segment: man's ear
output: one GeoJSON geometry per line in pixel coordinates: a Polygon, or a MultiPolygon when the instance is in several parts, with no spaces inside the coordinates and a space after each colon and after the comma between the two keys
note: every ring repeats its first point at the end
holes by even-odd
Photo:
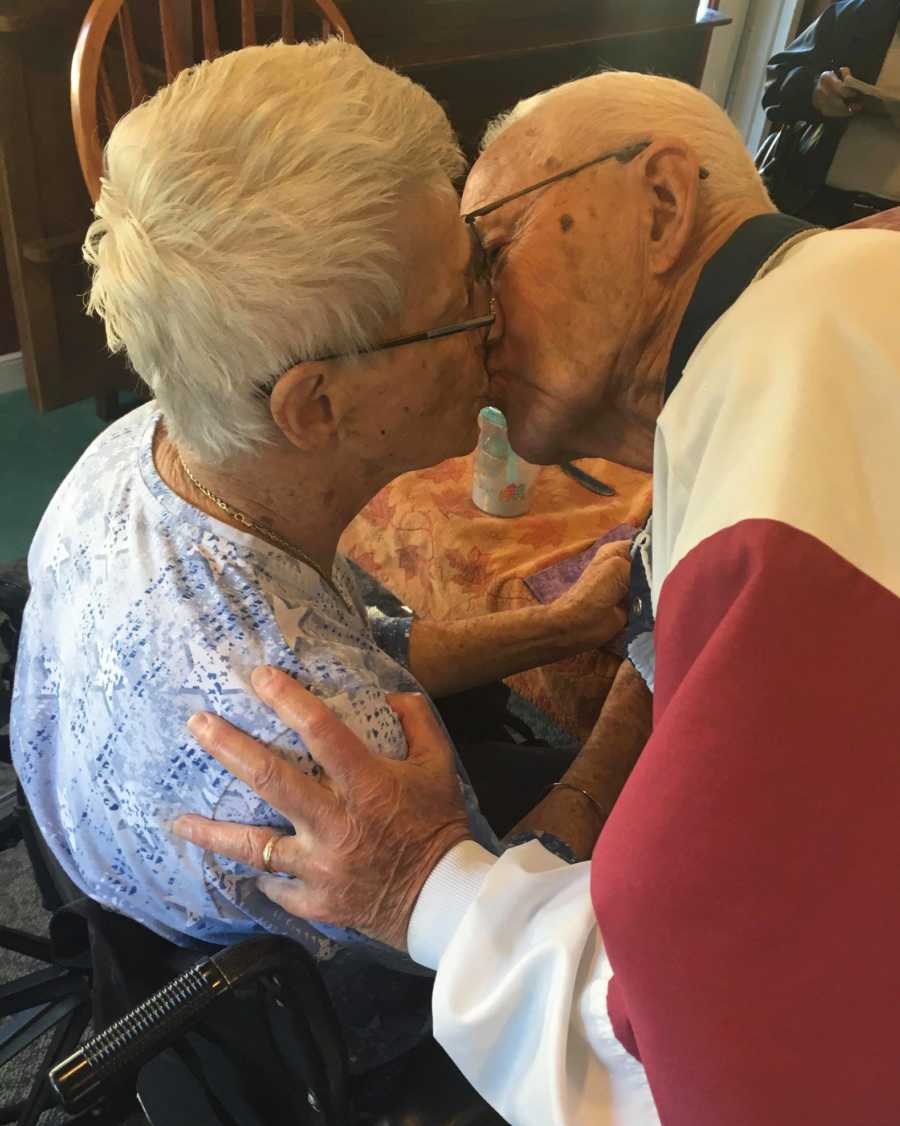
{"type": "Polygon", "coordinates": [[[649,262],[653,273],[664,274],[678,263],[683,255],[688,241],[695,229],[701,177],[699,161],[690,146],[679,140],[662,138],[653,142],[640,157],[642,175],[650,212],[649,262]]]}
{"type": "Polygon", "coordinates": [[[301,363],[292,368],[279,378],[272,391],[270,405],[272,417],[284,437],[298,449],[308,452],[322,449],[331,443],[337,431],[337,423],[332,402],[327,390],[325,377],[320,366],[314,363],[301,363]]]}

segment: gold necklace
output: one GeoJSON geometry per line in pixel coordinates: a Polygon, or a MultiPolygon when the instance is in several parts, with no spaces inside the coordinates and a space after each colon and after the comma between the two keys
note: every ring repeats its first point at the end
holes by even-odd
{"type": "Polygon", "coordinates": [[[305,564],[312,568],[354,616],[359,612],[350,604],[337,587],[333,581],[311,557],[294,544],[257,522],[240,510],[231,505],[200,482],[187,465],[179,453],[178,458],[181,468],[195,488],[222,511],[246,528],[305,564]]]}

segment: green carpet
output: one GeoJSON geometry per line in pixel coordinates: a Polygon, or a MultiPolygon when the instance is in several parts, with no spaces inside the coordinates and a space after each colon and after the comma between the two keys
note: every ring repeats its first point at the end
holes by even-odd
{"type": "Polygon", "coordinates": [[[60,483],[85,449],[106,424],[97,418],[94,400],[89,400],[42,415],[34,409],[25,390],[0,394],[0,495],[3,499],[0,509],[0,561],[11,560],[25,555],[44,510],[60,483]]]}

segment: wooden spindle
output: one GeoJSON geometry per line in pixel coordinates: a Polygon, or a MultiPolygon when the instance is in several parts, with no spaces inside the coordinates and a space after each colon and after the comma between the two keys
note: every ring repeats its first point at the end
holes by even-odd
{"type": "Polygon", "coordinates": [[[107,126],[107,135],[111,133],[119,117],[111,84],[106,67],[105,62],[101,61],[98,76],[98,89],[100,106],[107,126]]]}
{"type": "Polygon", "coordinates": [[[179,35],[178,23],[174,6],[175,0],[159,0],[159,8],[167,79],[170,83],[186,66],[179,35]]]}
{"type": "Polygon", "coordinates": [[[256,32],[255,7],[254,0],[241,0],[241,14],[242,44],[244,47],[254,45],[257,43],[256,32]]]}
{"type": "Polygon", "coordinates": [[[132,108],[141,102],[146,96],[146,90],[140,60],[138,55],[130,11],[126,0],[120,9],[118,15],[119,30],[123,48],[128,81],[131,95],[131,104],[132,108]]]}
{"type": "Polygon", "coordinates": [[[345,41],[350,44],[356,44],[356,40],[345,18],[338,5],[332,0],[316,0],[316,4],[323,16],[322,25],[322,35],[323,39],[333,34],[342,36],[345,41]]]}
{"type": "Polygon", "coordinates": [[[293,0],[282,0],[282,38],[285,43],[296,43],[295,21],[294,4],[293,0]]]}
{"type": "Polygon", "coordinates": [[[204,51],[204,58],[209,61],[219,57],[220,47],[215,6],[215,0],[201,0],[202,28],[204,51]]]}

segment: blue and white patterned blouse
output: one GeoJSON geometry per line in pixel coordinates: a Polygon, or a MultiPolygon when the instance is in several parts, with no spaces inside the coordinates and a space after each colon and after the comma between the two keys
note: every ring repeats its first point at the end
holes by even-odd
{"type": "MultiPolygon", "coordinates": [[[[177,814],[190,810],[221,820],[287,827],[285,820],[197,746],[184,725],[192,712],[210,710],[314,769],[301,740],[256,699],[248,683],[254,666],[270,663],[289,672],[318,695],[371,746],[394,758],[407,753],[401,724],[384,699],[388,691],[422,691],[409,672],[377,645],[346,563],[338,559],[332,579],[356,611],[351,612],[314,571],[275,547],[197,511],[169,489],[155,470],[151,445],[159,413],[152,403],[126,416],[95,440],[60,487],[43,518],[28,557],[32,592],[26,610],[16,672],[11,733],[15,765],[42,833],[72,880],[91,897],[174,941],[225,944],[265,931],[295,938],[316,956],[346,1029],[355,1066],[371,1067],[409,1048],[428,1028],[428,984],[411,961],[355,933],[295,919],[264,897],[255,886],[257,872],[179,840],[168,827],[177,814]]],[[[462,779],[474,837],[496,852],[499,848],[466,781],[462,779]]]]}

